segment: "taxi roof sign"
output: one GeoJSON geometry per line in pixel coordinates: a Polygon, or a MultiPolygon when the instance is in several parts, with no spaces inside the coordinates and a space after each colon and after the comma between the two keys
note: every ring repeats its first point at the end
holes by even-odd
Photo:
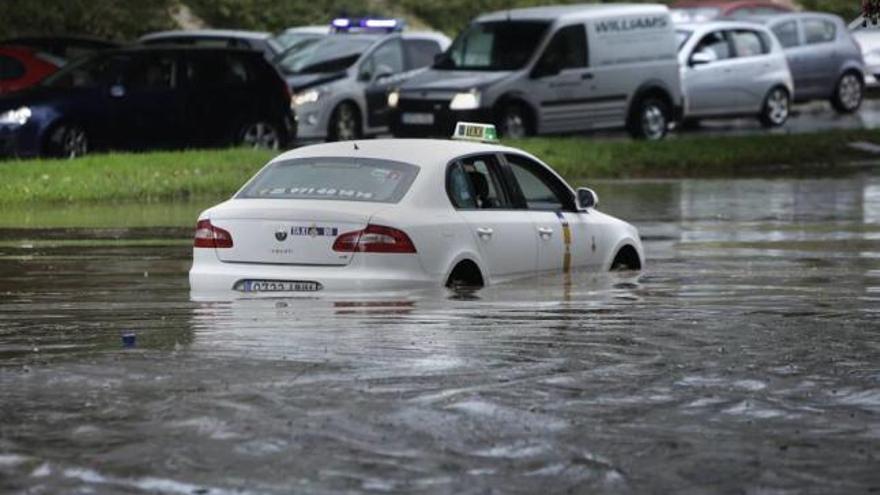
{"type": "Polygon", "coordinates": [[[454,139],[484,142],[498,142],[498,136],[495,126],[491,124],[487,124],[464,122],[458,122],[452,137],[454,139]]]}

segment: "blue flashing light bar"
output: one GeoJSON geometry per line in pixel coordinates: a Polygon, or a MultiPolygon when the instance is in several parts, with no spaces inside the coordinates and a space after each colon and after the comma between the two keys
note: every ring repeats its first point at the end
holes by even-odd
{"type": "Polygon", "coordinates": [[[370,32],[374,31],[387,32],[393,32],[403,30],[405,23],[403,20],[382,18],[362,18],[358,19],[344,18],[337,18],[332,20],[331,25],[333,32],[370,32]]]}

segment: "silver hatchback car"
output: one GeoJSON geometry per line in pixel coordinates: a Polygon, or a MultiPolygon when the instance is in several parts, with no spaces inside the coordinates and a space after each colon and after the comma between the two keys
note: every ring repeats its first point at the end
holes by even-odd
{"type": "Polygon", "coordinates": [[[789,118],[791,98],[794,90],[791,75],[782,48],[776,38],[767,28],[754,23],[714,21],[700,24],[682,24],[676,26],[679,43],[679,61],[682,73],[681,78],[685,98],[684,119],[685,124],[691,124],[702,118],[755,116],[767,127],[782,126],[789,118]]]}
{"type": "Polygon", "coordinates": [[[839,113],[851,113],[857,111],[862,103],[865,77],[865,65],[860,47],[841,18],[835,15],[811,12],[802,12],[762,18],[759,20],[773,31],[783,47],[794,80],[795,90],[794,99],[797,103],[812,100],[828,100],[839,113]]]}

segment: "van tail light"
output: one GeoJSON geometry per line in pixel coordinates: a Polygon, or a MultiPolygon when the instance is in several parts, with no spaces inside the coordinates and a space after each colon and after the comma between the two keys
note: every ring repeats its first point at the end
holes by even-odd
{"type": "Polygon", "coordinates": [[[408,235],[404,232],[394,228],[378,225],[368,224],[365,229],[341,234],[334,243],[332,249],[338,252],[394,253],[416,253],[416,249],[408,235]]]}
{"type": "Polygon", "coordinates": [[[229,248],[233,247],[233,242],[231,234],[227,231],[211,224],[210,220],[205,219],[198,221],[196,228],[194,239],[194,247],[201,248],[229,248]]]}

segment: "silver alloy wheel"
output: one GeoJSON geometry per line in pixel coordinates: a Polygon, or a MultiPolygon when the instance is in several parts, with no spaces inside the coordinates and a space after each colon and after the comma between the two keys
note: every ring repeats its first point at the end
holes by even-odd
{"type": "Polygon", "coordinates": [[[346,103],[341,105],[336,112],[336,118],[334,123],[335,127],[335,136],[337,140],[344,141],[359,139],[357,116],[350,105],[346,103]]]}
{"type": "Polygon", "coordinates": [[[768,95],[765,108],[766,119],[775,126],[779,126],[785,123],[789,116],[790,108],[790,103],[788,94],[783,88],[776,88],[768,95]]]}
{"type": "Polygon", "coordinates": [[[88,141],[86,133],[82,128],[75,126],[61,128],[60,137],[61,140],[60,149],[62,156],[71,159],[83,156],[88,152],[88,141]]]}
{"type": "Polygon", "coordinates": [[[641,123],[644,137],[649,140],[658,140],[664,137],[668,123],[663,109],[656,102],[650,101],[645,103],[642,109],[641,123]]]}
{"type": "Polygon", "coordinates": [[[280,147],[280,136],[274,125],[261,121],[257,121],[244,127],[241,136],[241,144],[255,149],[265,149],[278,150],[280,147]]]}
{"type": "Polygon", "coordinates": [[[862,85],[860,79],[854,73],[847,73],[842,76],[838,86],[838,100],[845,110],[852,111],[856,109],[860,106],[862,99],[862,85]]]}
{"type": "Polygon", "coordinates": [[[524,120],[520,110],[515,107],[512,107],[507,110],[504,117],[502,133],[505,138],[518,139],[526,137],[527,132],[524,120]]]}

